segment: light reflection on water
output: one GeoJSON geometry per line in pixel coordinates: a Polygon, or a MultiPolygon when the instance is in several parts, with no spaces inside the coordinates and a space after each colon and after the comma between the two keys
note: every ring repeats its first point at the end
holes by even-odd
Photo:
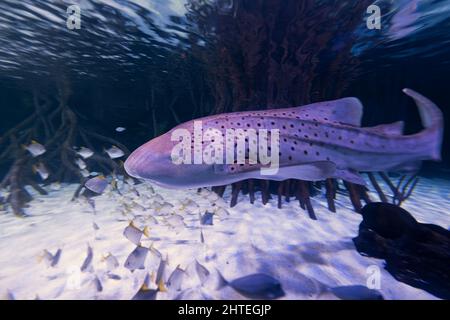
{"type": "MultiPolygon", "coordinates": [[[[73,2],[56,0],[39,1],[27,0],[20,1],[5,0],[0,3],[0,69],[6,79],[27,77],[30,73],[40,76],[48,76],[56,65],[61,65],[81,76],[90,76],[106,73],[110,76],[119,73],[129,74],[131,78],[141,70],[141,66],[152,66],[156,69],[160,68],[169,51],[188,49],[194,40],[199,44],[203,41],[186,15],[188,9],[187,2],[191,4],[197,2],[210,3],[212,10],[205,12],[212,15],[210,23],[214,24],[214,16],[211,12],[215,10],[222,15],[235,15],[243,0],[83,0],[78,1],[82,14],[82,32],[71,31],[66,28],[66,8],[73,2]]],[[[382,9],[382,29],[376,32],[367,29],[363,16],[360,25],[356,30],[342,30],[342,37],[335,39],[333,48],[337,50],[347,41],[351,34],[357,33],[359,39],[352,51],[354,55],[371,55],[372,49],[390,57],[404,58],[414,56],[427,57],[445,53],[446,48],[450,41],[449,31],[450,1],[446,0],[435,1],[423,0],[399,0],[391,1],[382,0],[374,2],[382,9]]],[[[335,1],[318,1],[318,5],[334,5],[335,1]]],[[[317,21],[318,26],[324,22],[317,21]]]]}

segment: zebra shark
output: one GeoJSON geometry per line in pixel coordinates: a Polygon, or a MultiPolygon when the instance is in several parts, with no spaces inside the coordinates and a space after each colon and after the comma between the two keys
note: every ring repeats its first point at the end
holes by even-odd
{"type": "MultiPolygon", "coordinates": [[[[410,89],[404,89],[403,92],[414,100],[418,108],[424,129],[416,134],[403,135],[404,122],[398,122],[371,127],[361,127],[363,107],[360,101],[353,97],[290,108],[229,113],[210,116],[184,123],[141,146],[130,155],[124,165],[126,172],[133,177],[150,181],[161,186],[172,188],[192,188],[224,185],[248,179],[266,179],[280,181],[288,179],[299,179],[309,181],[317,181],[329,178],[336,178],[362,185],[366,184],[358,172],[405,171],[417,170],[423,160],[440,161],[444,126],[442,112],[431,100],[410,89]],[[174,163],[173,150],[180,141],[172,139],[174,132],[181,129],[193,133],[196,121],[201,121],[204,130],[215,129],[224,135],[230,129],[242,129],[244,132],[253,128],[260,129],[279,130],[279,168],[274,175],[263,175],[260,169],[265,166],[260,163],[204,163],[198,164],[174,163]]],[[[247,138],[244,142],[260,144],[262,140],[252,141],[247,138]]],[[[189,152],[194,153],[195,146],[191,145],[189,152]]]]}

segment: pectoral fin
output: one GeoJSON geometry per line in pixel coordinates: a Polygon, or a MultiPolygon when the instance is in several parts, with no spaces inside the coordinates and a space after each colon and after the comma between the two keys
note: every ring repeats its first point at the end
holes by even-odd
{"type": "Polygon", "coordinates": [[[416,173],[420,170],[422,163],[421,161],[413,161],[411,162],[405,163],[400,165],[396,167],[391,169],[391,171],[396,172],[408,174],[412,174],[416,173]]]}
{"type": "Polygon", "coordinates": [[[279,180],[292,179],[297,179],[309,181],[315,181],[324,180],[333,176],[336,170],[336,166],[333,162],[329,161],[319,161],[316,162],[285,167],[280,168],[279,173],[276,175],[283,179],[279,180]]]}
{"type": "Polygon", "coordinates": [[[353,170],[347,169],[337,169],[335,173],[334,178],[336,178],[344,180],[352,183],[361,185],[365,186],[366,184],[365,180],[362,177],[359,173],[353,170]]]}
{"type": "Polygon", "coordinates": [[[277,181],[289,179],[299,179],[309,181],[317,181],[326,179],[335,176],[336,165],[330,161],[318,161],[316,162],[285,166],[281,165],[278,171],[275,175],[261,175],[261,169],[266,167],[259,164],[253,165],[247,164],[241,165],[237,164],[227,165],[215,165],[214,170],[216,174],[221,174],[225,175],[230,174],[245,174],[247,178],[249,177],[259,179],[257,178],[272,180],[277,180],[277,181]]]}

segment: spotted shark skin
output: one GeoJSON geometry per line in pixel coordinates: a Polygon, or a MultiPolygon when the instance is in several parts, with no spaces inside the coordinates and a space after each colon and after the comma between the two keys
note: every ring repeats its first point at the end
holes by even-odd
{"type": "MultiPolygon", "coordinates": [[[[191,188],[224,185],[252,178],[274,180],[299,179],[309,181],[323,180],[327,178],[338,178],[359,184],[365,184],[358,172],[370,172],[411,170],[417,168],[423,160],[440,161],[443,132],[443,116],[440,110],[432,101],[410,89],[403,89],[404,93],[414,100],[419,110],[424,128],[421,132],[410,135],[403,135],[403,121],[374,127],[361,127],[363,107],[358,98],[347,98],[291,108],[230,113],[211,116],[183,123],[170,131],[146,143],[131,154],[125,163],[125,169],[130,176],[151,181],[162,186],[172,188],[191,188]],[[172,132],[177,129],[186,129],[193,133],[194,121],[201,121],[204,131],[210,128],[218,129],[225,136],[226,129],[278,129],[280,134],[279,169],[277,173],[271,176],[261,175],[260,164],[249,164],[243,165],[233,164],[213,165],[201,164],[185,164],[177,165],[172,162],[171,153],[177,142],[171,141],[172,132]]],[[[249,141],[249,143],[258,143],[258,141],[249,141]]]]}

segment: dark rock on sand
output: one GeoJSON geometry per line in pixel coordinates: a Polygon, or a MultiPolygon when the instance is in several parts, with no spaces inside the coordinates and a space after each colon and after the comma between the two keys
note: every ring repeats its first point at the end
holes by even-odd
{"type": "Polygon", "coordinates": [[[426,291],[440,298],[450,299],[450,231],[436,225],[418,223],[411,214],[399,207],[384,203],[370,203],[362,209],[363,220],[360,225],[358,237],[353,239],[357,250],[361,254],[386,260],[386,268],[397,280],[426,291]]]}

